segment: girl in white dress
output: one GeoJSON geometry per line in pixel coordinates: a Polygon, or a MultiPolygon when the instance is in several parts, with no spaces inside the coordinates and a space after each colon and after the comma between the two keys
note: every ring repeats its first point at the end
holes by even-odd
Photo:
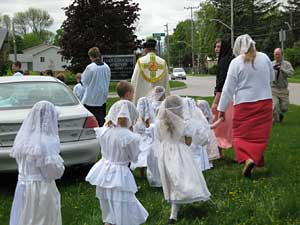
{"type": "MultiPolygon", "coordinates": [[[[220,154],[218,146],[217,139],[215,133],[213,129],[211,129],[210,138],[210,142],[206,147],[208,153],[208,157],[212,166],[212,161],[220,158],[220,154]]],[[[219,121],[216,121],[215,125],[213,124],[214,118],[213,114],[207,101],[205,100],[197,100],[196,104],[198,108],[202,111],[208,122],[211,126],[217,126],[219,123],[219,121]]]]}
{"type": "Polygon", "coordinates": [[[210,134],[211,130],[207,120],[206,119],[201,110],[197,107],[194,99],[186,97],[186,98],[182,99],[184,100],[184,106],[183,113],[185,121],[189,123],[192,123],[195,130],[193,132],[193,136],[197,135],[197,143],[192,142],[191,146],[190,147],[192,151],[194,158],[195,162],[202,172],[203,171],[210,169],[212,166],[210,162],[209,161],[207,150],[207,145],[209,144],[210,138],[210,134]]]}
{"type": "Polygon", "coordinates": [[[96,196],[99,200],[102,213],[102,220],[107,225],[138,225],[144,223],[148,216],[147,212],[139,201],[136,199],[135,194],[137,191],[137,187],[133,176],[128,166],[130,161],[136,162],[139,154],[139,149],[140,135],[134,133],[130,131],[130,128],[137,119],[135,106],[130,102],[126,100],[120,100],[113,105],[108,113],[104,127],[95,129],[97,137],[100,143],[102,158],[92,167],[87,176],[86,179],[90,184],[96,186],[96,196]]]}
{"type": "Polygon", "coordinates": [[[150,94],[149,96],[152,102],[152,106],[154,110],[155,115],[159,114],[158,113],[159,108],[162,102],[164,101],[165,97],[165,88],[161,86],[156,86],[150,94]]]}
{"type": "Polygon", "coordinates": [[[55,179],[59,179],[63,174],[64,170],[63,159],[59,156],[60,148],[60,142],[58,134],[58,113],[55,107],[52,103],[46,101],[42,101],[35,104],[24,121],[15,139],[13,147],[10,156],[16,159],[18,166],[19,175],[10,216],[10,225],[62,225],[61,215],[60,194],[55,183],[55,179]]]}
{"type": "Polygon", "coordinates": [[[141,135],[140,147],[140,151],[141,151],[139,155],[138,160],[136,163],[131,163],[130,169],[134,170],[136,168],[140,168],[141,172],[141,176],[144,177],[145,173],[145,169],[147,166],[147,159],[148,155],[151,150],[153,143],[153,131],[152,125],[150,128],[150,126],[154,121],[154,112],[150,101],[147,97],[143,97],[138,100],[137,105],[137,110],[139,114],[138,120],[134,126],[133,131],[141,135]]]}
{"type": "Polygon", "coordinates": [[[210,197],[210,193],[206,185],[206,183],[201,171],[197,166],[193,158],[189,145],[193,142],[197,144],[197,140],[198,136],[193,136],[193,130],[195,130],[192,123],[185,123],[183,116],[183,102],[181,98],[177,96],[168,96],[162,104],[159,111],[159,120],[156,127],[157,136],[160,137],[159,163],[159,170],[165,199],[172,204],[170,219],[170,223],[176,223],[179,208],[179,204],[190,203],[200,201],[207,201],[210,197]]]}

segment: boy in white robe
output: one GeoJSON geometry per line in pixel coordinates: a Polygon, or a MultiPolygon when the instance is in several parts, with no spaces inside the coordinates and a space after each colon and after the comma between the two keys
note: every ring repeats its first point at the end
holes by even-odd
{"type": "Polygon", "coordinates": [[[130,161],[136,162],[139,154],[139,149],[140,135],[131,132],[129,128],[131,127],[136,119],[136,110],[134,104],[126,100],[120,100],[113,105],[108,113],[104,127],[95,129],[97,137],[101,146],[101,152],[102,158],[92,167],[87,176],[86,179],[90,184],[96,186],[96,196],[99,200],[102,213],[102,220],[107,225],[138,225],[144,223],[148,216],[147,212],[139,201],[136,199],[135,194],[137,191],[137,187],[133,176],[128,166],[130,161]]]}
{"type": "Polygon", "coordinates": [[[159,111],[159,120],[155,128],[157,135],[160,139],[159,161],[158,162],[162,185],[165,199],[172,205],[169,223],[175,223],[177,220],[177,216],[179,208],[179,204],[183,204],[201,201],[207,201],[210,197],[210,193],[206,185],[206,183],[201,171],[197,166],[193,158],[189,145],[193,142],[197,144],[199,135],[193,135],[193,131],[195,130],[193,123],[185,123],[183,116],[183,100],[178,96],[168,96],[162,104],[159,111]]]}
{"type": "Polygon", "coordinates": [[[52,103],[46,101],[42,101],[35,104],[24,121],[15,139],[13,147],[10,156],[16,159],[18,166],[19,175],[10,217],[10,225],[25,225],[29,224],[40,225],[62,225],[61,214],[60,195],[56,186],[55,180],[60,178],[63,174],[64,170],[63,159],[59,156],[60,148],[60,142],[58,134],[58,114],[55,107],[52,103]]]}

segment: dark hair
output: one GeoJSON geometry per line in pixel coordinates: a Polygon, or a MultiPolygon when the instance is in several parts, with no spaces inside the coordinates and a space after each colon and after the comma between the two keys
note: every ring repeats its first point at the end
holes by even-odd
{"type": "Polygon", "coordinates": [[[64,82],[64,74],[63,73],[59,73],[56,78],[63,82],[64,82]]]}
{"type": "Polygon", "coordinates": [[[21,68],[21,62],[19,61],[15,61],[13,64],[18,67],[21,68]]]}
{"type": "Polygon", "coordinates": [[[100,58],[101,54],[99,48],[97,47],[93,47],[89,49],[88,54],[90,57],[95,58],[100,58]]]}
{"type": "Polygon", "coordinates": [[[144,43],[143,44],[143,48],[146,48],[150,50],[155,50],[157,42],[155,39],[149,39],[144,43]]]}
{"type": "Polygon", "coordinates": [[[130,92],[134,90],[133,87],[130,82],[126,81],[127,80],[123,80],[118,83],[116,88],[118,96],[121,98],[122,98],[127,94],[125,93],[130,92]]]}
{"type": "Polygon", "coordinates": [[[54,76],[53,71],[50,69],[45,71],[45,75],[50,76],[54,76]]]}

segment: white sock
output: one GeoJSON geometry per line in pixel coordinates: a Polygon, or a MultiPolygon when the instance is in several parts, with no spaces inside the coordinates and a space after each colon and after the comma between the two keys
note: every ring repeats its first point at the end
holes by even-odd
{"type": "Polygon", "coordinates": [[[172,203],[171,208],[171,212],[170,219],[178,220],[177,219],[177,217],[180,206],[178,204],[172,203]]]}

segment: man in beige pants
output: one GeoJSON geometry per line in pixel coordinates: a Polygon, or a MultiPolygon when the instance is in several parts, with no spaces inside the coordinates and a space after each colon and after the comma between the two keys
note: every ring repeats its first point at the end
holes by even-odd
{"type": "Polygon", "coordinates": [[[273,123],[278,123],[282,122],[283,118],[283,113],[288,112],[289,98],[288,81],[288,77],[293,75],[294,71],[294,70],[289,61],[283,60],[283,54],[281,49],[277,47],[274,51],[274,61],[272,62],[275,73],[275,79],[272,84],[272,88],[273,108],[273,123]]]}

